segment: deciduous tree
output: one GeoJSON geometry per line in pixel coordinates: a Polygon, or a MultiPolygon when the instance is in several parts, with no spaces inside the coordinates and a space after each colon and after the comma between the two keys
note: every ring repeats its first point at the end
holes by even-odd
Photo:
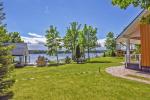
{"type": "Polygon", "coordinates": [[[115,5],[119,6],[121,9],[125,9],[130,5],[134,5],[132,6],[136,7],[140,6],[141,8],[148,9],[150,10],[150,0],[112,0],[112,4],[115,5]]]}
{"type": "Polygon", "coordinates": [[[76,47],[78,43],[78,37],[81,25],[76,22],[72,22],[68,28],[67,27],[67,32],[65,37],[64,38],[64,44],[65,48],[70,49],[68,50],[72,51],[72,59],[75,60],[75,52],[76,54],[75,50],[76,52],[76,47]]]}
{"type": "Polygon", "coordinates": [[[83,33],[85,37],[84,36],[85,40],[85,46],[88,52],[88,59],[90,59],[90,51],[91,49],[96,47],[97,39],[97,35],[96,37],[97,32],[97,28],[93,28],[92,26],[88,26],[85,24],[83,29],[83,33]]]}
{"type": "Polygon", "coordinates": [[[106,37],[106,41],[105,45],[107,49],[110,54],[110,56],[115,56],[116,45],[115,36],[114,38],[114,33],[110,32],[109,32],[106,37]]]}
{"type": "Polygon", "coordinates": [[[46,40],[46,45],[48,48],[48,53],[47,51],[48,55],[55,55],[57,58],[57,64],[59,64],[58,53],[58,49],[61,48],[61,39],[59,35],[59,32],[58,32],[56,27],[52,26],[51,25],[47,31],[46,32],[46,36],[45,34],[46,40]]]}
{"type": "Polygon", "coordinates": [[[22,40],[19,32],[13,32],[9,33],[9,39],[10,37],[9,42],[14,43],[23,43],[23,40],[22,40]]]}

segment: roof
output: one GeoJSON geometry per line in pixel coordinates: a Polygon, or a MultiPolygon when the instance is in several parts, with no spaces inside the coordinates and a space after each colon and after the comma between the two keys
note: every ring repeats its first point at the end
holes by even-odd
{"type": "Polygon", "coordinates": [[[122,34],[123,36],[123,34],[130,26],[131,25],[141,16],[144,11],[144,10],[140,12],[134,19],[130,24],[129,22],[129,25],[118,35],[116,39],[120,37],[122,34]]]}
{"type": "MultiPolygon", "coordinates": [[[[125,36],[129,35],[136,30],[137,31],[137,28],[140,22],[140,19],[144,16],[145,16],[150,13],[148,10],[144,10],[140,12],[130,24],[129,22],[129,25],[120,33],[121,34],[117,36],[116,40],[118,41],[123,38],[127,38],[125,36]]],[[[135,33],[137,34],[139,33],[135,33]]]]}
{"type": "Polygon", "coordinates": [[[5,43],[5,45],[14,45],[15,47],[12,51],[12,55],[15,56],[27,56],[29,54],[28,50],[27,43],[5,43]]]}

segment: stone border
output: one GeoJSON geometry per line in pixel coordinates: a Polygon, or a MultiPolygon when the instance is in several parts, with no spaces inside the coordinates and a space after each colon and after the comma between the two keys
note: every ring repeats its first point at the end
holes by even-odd
{"type": "Polygon", "coordinates": [[[150,73],[148,73],[140,71],[128,69],[123,66],[118,66],[116,67],[110,67],[105,69],[107,73],[108,73],[114,76],[123,78],[133,80],[140,82],[147,83],[145,84],[150,84],[150,81],[138,78],[130,77],[126,75],[132,75],[139,76],[150,79],[150,73]]]}

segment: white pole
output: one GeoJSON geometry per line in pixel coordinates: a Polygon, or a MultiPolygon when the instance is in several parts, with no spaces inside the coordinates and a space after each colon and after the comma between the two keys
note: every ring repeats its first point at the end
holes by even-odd
{"type": "Polygon", "coordinates": [[[127,55],[125,54],[124,58],[125,56],[125,69],[127,66],[127,55]]]}
{"type": "Polygon", "coordinates": [[[126,40],[126,56],[127,62],[125,63],[130,63],[130,39],[128,37],[126,40]]]}

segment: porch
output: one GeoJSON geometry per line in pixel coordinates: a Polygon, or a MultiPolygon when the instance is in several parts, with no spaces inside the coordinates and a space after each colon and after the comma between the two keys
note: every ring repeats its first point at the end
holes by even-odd
{"type": "Polygon", "coordinates": [[[127,68],[137,70],[141,70],[141,54],[131,54],[129,55],[125,54],[125,68],[127,68]]]}
{"type": "Polygon", "coordinates": [[[145,10],[143,11],[129,24],[117,38],[116,40],[118,44],[123,44],[125,47],[126,52],[125,55],[125,68],[130,68],[130,69],[146,71],[150,72],[150,51],[149,53],[150,49],[150,25],[148,24],[142,24],[141,22],[141,18],[148,15],[149,13],[150,15],[150,11],[145,10]],[[137,49],[134,46],[136,45],[140,45],[139,51],[140,52],[136,53],[131,52],[131,49],[137,49]]]}
{"type": "Polygon", "coordinates": [[[16,67],[22,67],[28,64],[30,62],[29,58],[30,60],[30,56],[26,55],[13,55],[14,59],[13,57],[13,61],[16,67]]]}

